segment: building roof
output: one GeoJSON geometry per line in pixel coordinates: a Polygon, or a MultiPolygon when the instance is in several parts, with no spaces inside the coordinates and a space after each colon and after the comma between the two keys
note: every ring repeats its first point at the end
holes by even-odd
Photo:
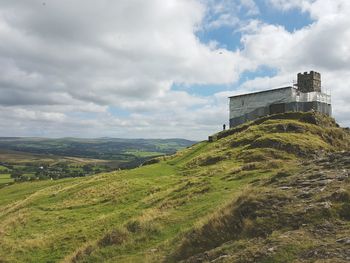
{"type": "Polygon", "coordinates": [[[252,95],[256,94],[265,93],[273,92],[286,89],[291,89],[291,88],[295,89],[297,88],[290,86],[286,86],[288,87],[283,87],[274,89],[266,90],[262,91],[254,92],[243,94],[231,96],[229,98],[241,97],[246,96],[252,95]]]}

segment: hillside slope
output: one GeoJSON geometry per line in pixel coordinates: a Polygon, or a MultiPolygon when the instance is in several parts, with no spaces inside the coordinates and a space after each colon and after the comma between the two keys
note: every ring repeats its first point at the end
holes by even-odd
{"type": "Polygon", "coordinates": [[[350,160],[349,149],[350,141],[348,131],[338,127],[332,119],[313,113],[292,113],[272,116],[217,134],[215,143],[201,142],[170,157],[163,157],[148,165],[133,170],[102,174],[88,178],[80,178],[17,184],[0,189],[0,262],[179,262],[314,262],[319,259],[326,260],[321,262],[346,262],[350,256],[348,250],[350,241],[349,170],[350,160]]]}

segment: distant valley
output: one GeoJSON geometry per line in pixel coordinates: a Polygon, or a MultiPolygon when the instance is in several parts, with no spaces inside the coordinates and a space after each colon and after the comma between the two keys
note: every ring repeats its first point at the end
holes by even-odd
{"type": "Polygon", "coordinates": [[[14,181],[26,181],[42,179],[58,179],[68,177],[80,177],[88,175],[120,169],[133,168],[152,158],[159,156],[172,154],[181,149],[190,146],[196,142],[182,139],[130,139],[108,138],[89,139],[71,138],[52,139],[44,138],[0,137],[0,185],[6,185],[14,181]]]}

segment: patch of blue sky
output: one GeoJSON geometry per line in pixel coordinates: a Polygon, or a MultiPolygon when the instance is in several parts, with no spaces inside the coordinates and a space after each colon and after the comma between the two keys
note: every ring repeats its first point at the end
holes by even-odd
{"type": "Polygon", "coordinates": [[[240,42],[241,38],[241,32],[237,31],[230,27],[226,26],[222,26],[222,27],[216,29],[208,30],[202,30],[198,32],[196,34],[199,39],[202,43],[208,44],[212,41],[213,41],[217,42],[218,46],[218,48],[222,48],[233,51],[237,50],[237,49],[242,47],[240,42]]]}
{"type": "Polygon", "coordinates": [[[196,84],[192,85],[176,84],[176,83],[172,86],[172,90],[179,91],[185,91],[191,95],[204,96],[202,97],[209,96],[210,96],[216,93],[223,91],[231,90],[232,85],[230,84],[219,84],[215,85],[211,84],[207,85],[208,84],[196,84]]]}
{"type": "Polygon", "coordinates": [[[210,13],[208,14],[209,18],[208,20],[204,20],[204,24],[202,30],[197,31],[196,35],[202,43],[208,44],[213,41],[217,42],[219,48],[225,48],[232,51],[242,48],[241,39],[242,34],[239,30],[242,25],[253,19],[259,20],[269,24],[280,25],[284,27],[287,31],[292,32],[300,29],[313,23],[313,21],[308,12],[302,12],[299,8],[294,8],[287,10],[281,10],[272,7],[269,1],[264,0],[254,1],[258,7],[259,12],[255,14],[249,14],[249,10],[244,8],[237,10],[232,10],[231,16],[237,18],[237,21],[233,19],[233,24],[226,24],[216,27],[210,27],[209,24],[212,23],[217,19],[219,19],[220,14],[215,15],[210,13]]]}
{"type": "Polygon", "coordinates": [[[287,31],[292,32],[300,29],[313,23],[314,22],[310,16],[308,12],[302,12],[299,8],[294,8],[287,10],[281,10],[274,8],[266,1],[256,1],[260,11],[258,18],[262,21],[269,24],[280,25],[284,27],[287,31]]]}
{"type": "Polygon", "coordinates": [[[259,77],[273,77],[278,74],[278,70],[264,65],[263,65],[252,71],[244,71],[240,76],[239,80],[235,83],[229,84],[207,85],[197,84],[193,85],[175,84],[172,86],[172,90],[186,91],[188,93],[192,95],[201,96],[211,96],[219,92],[227,91],[231,91],[237,89],[240,85],[249,80],[259,77]]]}
{"type": "MultiPolygon", "coordinates": [[[[282,11],[276,8],[273,8],[269,2],[265,0],[254,1],[257,5],[259,10],[256,14],[249,14],[247,9],[234,10],[231,15],[237,17],[239,22],[231,24],[225,24],[219,27],[209,27],[204,25],[203,29],[197,32],[196,35],[202,43],[208,44],[212,42],[216,42],[218,48],[224,48],[233,51],[243,48],[241,41],[242,34],[239,30],[240,26],[252,19],[256,19],[269,24],[280,25],[290,32],[300,29],[313,23],[312,19],[308,13],[304,12],[297,8],[282,11]]],[[[277,75],[277,69],[266,66],[260,66],[257,70],[251,71],[244,71],[240,76],[239,81],[231,84],[221,85],[192,85],[174,84],[172,88],[174,90],[182,90],[187,92],[192,95],[210,96],[218,92],[232,90],[236,89],[243,83],[249,80],[259,77],[272,77],[277,75]]],[[[208,23],[214,21],[220,17],[218,15],[208,14],[211,15],[210,21],[205,21],[208,23]]]]}
{"type": "Polygon", "coordinates": [[[261,77],[273,77],[277,75],[278,74],[278,70],[274,68],[263,65],[261,66],[259,66],[256,70],[252,71],[244,71],[240,76],[240,78],[237,84],[240,85],[245,82],[252,79],[261,77]]]}

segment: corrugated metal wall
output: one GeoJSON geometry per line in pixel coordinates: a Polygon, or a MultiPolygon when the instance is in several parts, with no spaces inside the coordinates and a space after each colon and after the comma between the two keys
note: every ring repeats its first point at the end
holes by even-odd
{"type": "Polygon", "coordinates": [[[247,121],[253,120],[257,118],[271,114],[292,111],[315,111],[330,115],[332,114],[331,103],[331,99],[330,95],[318,92],[302,93],[292,86],[284,88],[263,92],[248,94],[240,96],[235,96],[230,98],[230,127],[234,127],[247,121]]]}

